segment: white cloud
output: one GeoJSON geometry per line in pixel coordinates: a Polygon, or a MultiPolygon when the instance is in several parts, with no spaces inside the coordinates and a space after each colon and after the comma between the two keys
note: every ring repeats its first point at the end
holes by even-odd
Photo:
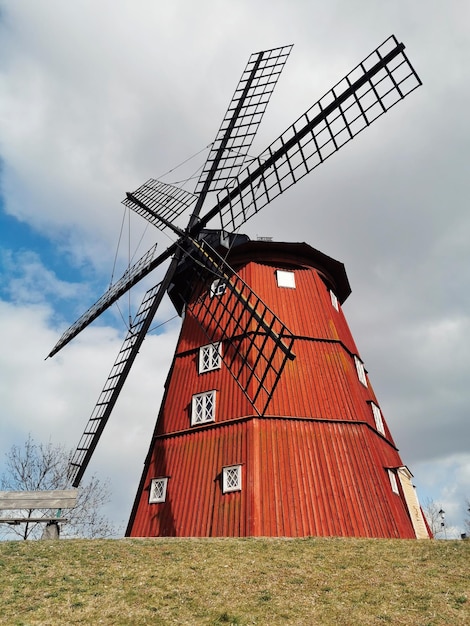
{"type": "Polygon", "coordinates": [[[12,301],[19,303],[45,303],[49,300],[78,298],[87,295],[87,288],[81,283],[73,283],[57,279],[55,274],[42,263],[38,254],[31,250],[14,253],[10,250],[1,250],[0,255],[4,272],[10,275],[8,283],[5,290],[12,301]]]}

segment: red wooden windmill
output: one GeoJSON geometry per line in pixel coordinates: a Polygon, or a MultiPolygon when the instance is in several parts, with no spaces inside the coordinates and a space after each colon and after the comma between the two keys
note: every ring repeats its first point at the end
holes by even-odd
{"type": "Polygon", "coordinates": [[[157,256],[156,245],[60,338],[50,357],[143,277],[171,258],[164,280],[147,292],[71,462],[70,481],[77,487],[165,292],[184,320],[126,535],[135,536],[295,536],[320,535],[388,537],[429,537],[408,469],[403,465],[369,382],[367,374],[340,307],[351,291],[343,265],[308,245],[251,240],[238,232],[246,221],[421,84],[404,53],[404,47],[392,36],[352,71],[260,155],[246,166],[247,155],[271,94],[292,47],[288,46],[251,55],[193,194],[156,180],[146,182],[123,202],[156,226],[175,234],[175,243],[157,256]],[[218,192],[211,210],[202,209],[213,191],[218,192]],[[177,223],[187,211],[191,213],[185,229],[177,223]],[[220,218],[220,228],[212,228],[213,219],[220,218]]]}

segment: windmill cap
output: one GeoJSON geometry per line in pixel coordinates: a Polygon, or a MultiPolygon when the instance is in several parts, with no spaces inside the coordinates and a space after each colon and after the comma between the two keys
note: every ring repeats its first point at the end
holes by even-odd
{"type": "Polygon", "coordinates": [[[319,271],[328,285],[333,290],[341,305],[351,293],[351,289],[344,264],[316,249],[304,242],[300,243],[267,241],[261,240],[254,241],[250,240],[231,249],[228,260],[230,264],[235,267],[242,264],[248,260],[253,261],[269,262],[275,264],[284,264],[294,266],[304,266],[313,267],[319,271]]]}
{"type": "MultiPolygon", "coordinates": [[[[298,243],[278,242],[262,240],[251,240],[247,235],[228,233],[223,231],[207,229],[201,232],[201,237],[221,252],[228,262],[235,270],[248,262],[259,262],[292,267],[313,267],[319,272],[327,286],[333,291],[341,304],[350,296],[351,290],[344,265],[338,261],[305,243],[298,243]]],[[[184,303],[190,295],[193,289],[192,284],[195,276],[192,270],[192,261],[185,257],[178,264],[178,269],[168,290],[168,294],[177,311],[181,315],[184,309],[184,303]]]]}

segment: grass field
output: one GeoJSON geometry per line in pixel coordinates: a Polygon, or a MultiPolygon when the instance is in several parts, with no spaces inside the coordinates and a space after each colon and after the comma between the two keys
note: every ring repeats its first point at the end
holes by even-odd
{"type": "Polygon", "coordinates": [[[0,543],[0,625],[39,625],[101,624],[117,626],[184,624],[195,625],[319,625],[323,626],[384,624],[422,626],[468,626],[470,622],[469,541],[424,541],[308,538],[304,539],[212,539],[72,540],[0,543]]]}

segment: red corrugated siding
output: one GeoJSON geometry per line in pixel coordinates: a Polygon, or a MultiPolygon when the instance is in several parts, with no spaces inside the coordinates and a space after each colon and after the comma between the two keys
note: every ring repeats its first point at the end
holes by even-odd
{"type": "Polygon", "coordinates": [[[378,404],[370,384],[366,387],[359,381],[354,361],[357,350],[342,311],[334,308],[324,279],[316,268],[304,266],[295,268],[296,289],[277,287],[275,269],[283,266],[281,257],[279,266],[263,261],[240,263],[239,274],[282,320],[296,337],[294,344],[295,360],[288,362],[264,418],[256,418],[252,407],[226,368],[198,375],[198,348],[209,341],[189,313],[184,321],[157,426],[128,530],[132,536],[307,536],[415,537],[403,499],[392,492],[386,468],[402,466],[401,460],[385,423],[386,438],[376,432],[370,401],[378,404]],[[192,395],[216,389],[216,423],[192,428],[190,424],[192,395]],[[242,463],[243,488],[241,492],[222,494],[220,479],[222,466],[242,463]],[[148,505],[148,490],[151,478],[169,476],[166,503],[148,505]]]}
{"type": "Polygon", "coordinates": [[[398,454],[365,426],[359,424],[286,420],[267,420],[260,427],[261,458],[265,460],[260,501],[262,507],[257,534],[273,536],[303,536],[308,535],[331,536],[414,537],[413,529],[402,499],[392,492],[385,467],[400,465],[398,454]]]}
{"type": "Polygon", "coordinates": [[[295,289],[278,288],[276,278],[276,270],[278,266],[251,263],[240,271],[240,275],[246,280],[250,280],[250,285],[255,292],[262,295],[264,301],[286,325],[294,335],[301,336],[316,337],[326,340],[340,339],[351,353],[357,353],[357,349],[341,309],[337,311],[332,305],[329,290],[317,271],[311,268],[295,268],[295,289]]]}
{"type": "MultiPolygon", "coordinates": [[[[357,349],[342,311],[338,311],[332,306],[330,293],[324,282],[317,271],[311,268],[296,268],[295,273],[296,289],[278,288],[276,280],[276,266],[257,263],[246,263],[248,264],[238,269],[238,273],[276,314],[294,335],[301,336],[317,337],[325,340],[341,339],[351,353],[357,353],[357,349]]],[[[181,334],[177,349],[177,353],[195,349],[208,342],[207,336],[195,320],[189,317],[185,321],[186,326],[185,332],[181,334]]],[[[227,300],[230,294],[226,293],[217,300],[217,302],[227,300]]]]}
{"type": "Polygon", "coordinates": [[[146,489],[142,492],[132,534],[138,536],[245,536],[251,534],[247,522],[247,498],[249,490],[246,486],[247,439],[247,422],[243,421],[157,440],[147,474],[146,489]],[[222,466],[242,464],[242,491],[222,495],[221,482],[222,466]],[[166,503],[148,504],[148,488],[153,477],[169,476],[166,503]]]}
{"type": "Polygon", "coordinates": [[[415,537],[403,500],[392,492],[386,468],[400,466],[401,462],[397,451],[364,424],[312,420],[252,418],[162,439],[156,441],[145,484],[146,489],[154,477],[169,476],[167,502],[158,504],[148,504],[148,489],[142,492],[132,531],[132,536],[324,536],[415,537]],[[223,466],[242,463],[242,492],[222,494],[220,477],[223,466]]]}

